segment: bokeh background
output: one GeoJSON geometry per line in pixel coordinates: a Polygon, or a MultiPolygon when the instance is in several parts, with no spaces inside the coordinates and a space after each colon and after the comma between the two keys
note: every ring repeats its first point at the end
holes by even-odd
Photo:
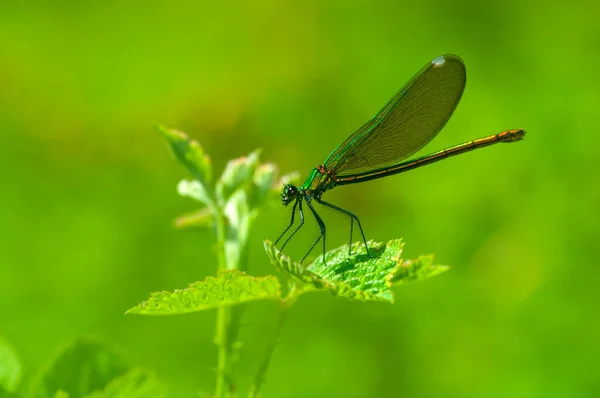
{"type": "MultiPolygon", "coordinates": [[[[430,280],[397,289],[397,304],[354,303],[325,294],[304,295],[293,308],[270,367],[264,397],[439,397],[599,397],[598,241],[600,201],[598,134],[600,78],[600,9],[594,1],[549,2],[512,0],[500,2],[450,1],[255,1],[153,2],[135,1],[2,3],[0,17],[0,335],[14,345],[26,367],[25,382],[29,381],[57,347],[79,335],[99,336],[121,348],[133,363],[155,369],[168,384],[171,397],[185,397],[213,389],[216,351],[212,343],[215,312],[176,317],[123,316],[124,311],[158,290],[176,289],[215,273],[211,230],[177,231],[170,224],[176,215],[195,209],[196,204],[175,194],[176,182],[187,176],[152,126],[158,123],[184,130],[203,144],[219,172],[227,160],[262,147],[262,160],[276,163],[282,172],[308,172],[356,128],[369,118],[424,64],[441,53],[458,53],[467,64],[467,89],[454,116],[428,151],[520,126],[529,132],[524,142],[488,148],[401,175],[332,191],[327,199],[358,214],[369,237],[381,241],[404,236],[407,257],[434,252],[439,263],[452,265],[452,271],[430,280]]],[[[250,384],[278,311],[275,302],[250,304],[242,331],[243,348],[236,372],[241,392],[250,384]]],[[[277,203],[259,219],[251,241],[251,273],[261,275],[274,272],[262,250],[262,239],[277,237],[287,222],[290,211],[277,203]]],[[[331,246],[346,240],[347,221],[324,211],[332,232],[331,246]]],[[[299,253],[309,244],[310,233],[290,250],[299,253]]]]}

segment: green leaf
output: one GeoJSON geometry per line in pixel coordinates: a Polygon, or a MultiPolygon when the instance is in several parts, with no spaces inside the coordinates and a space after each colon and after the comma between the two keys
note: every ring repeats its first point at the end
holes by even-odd
{"type": "Polygon", "coordinates": [[[17,390],[22,376],[22,366],[13,348],[6,342],[0,338],[0,397],[3,393],[8,396],[17,390]]]}
{"type": "Polygon", "coordinates": [[[165,386],[156,376],[153,372],[137,368],[135,368],[121,376],[114,379],[108,384],[104,390],[87,395],[86,398],[157,398],[164,397],[166,390],[165,386]]]}
{"type": "Polygon", "coordinates": [[[45,398],[58,396],[63,397],[82,397],[97,391],[102,391],[114,379],[123,375],[128,371],[129,367],[122,358],[108,345],[92,339],[79,339],[62,349],[38,375],[33,383],[29,396],[39,398],[45,398]]]}
{"type": "Polygon", "coordinates": [[[294,280],[309,285],[314,285],[315,288],[324,288],[329,284],[317,275],[307,270],[306,267],[286,256],[275,247],[272,242],[265,240],[264,243],[264,248],[272,263],[277,269],[293,279],[294,280]]]}
{"type": "Polygon", "coordinates": [[[237,270],[220,271],[216,277],[208,277],[203,281],[193,283],[188,288],[171,292],[163,292],[153,293],[150,299],[127,311],[127,314],[160,315],[168,315],[188,313],[264,299],[280,299],[280,287],[278,279],[274,276],[254,277],[237,270]]]}
{"type": "Polygon", "coordinates": [[[367,242],[372,259],[366,253],[362,242],[353,243],[353,251],[356,255],[348,256],[348,244],[326,253],[324,262],[322,256],[318,257],[307,269],[333,285],[333,294],[357,300],[380,300],[393,302],[393,294],[391,290],[391,278],[401,259],[403,242],[399,239],[390,241],[387,245],[371,241],[367,242]]]}
{"type": "Polygon", "coordinates": [[[404,261],[401,266],[397,268],[392,278],[392,283],[398,285],[414,281],[423,280],[442,273],[449,270],[450,266],[440,265],[433,265],[433,255],[419,256],[417,259],[404,261]]]}
{"type": "Polygon", "coordinates": [[[251,208],[257,208],[265,204],[270,195],[270,192],[273,186],[274,177],[277,170],[276,166],[267,162],[266,164],[260,164],[257,168],[254,174],[250,191],[249,196],[250,197],[249,202],[251,208]]]}
{"type": "Polygon", "coordinates": [[[212,206],[213,201],[210,195],[210,190],[205,185],[200,182],[196,180],[184,180],[179,181],[177,188],[178,194],[184,197],[189,197],[205,204],[208,206],[212,206]]]}
{"type": "Polygon", "coordinates": [[[249,209],[248,204],[247,195],[245,190],[239,189],[229,198],[223,211],[228,221],[227,230],[227,236],[225,242],[225,251],[227,262],[227,269],[234,269],[239,268],[245,250],[251,224],[256,217],[258,211],[249,209]]]}
{"type": "Polygon", "coordinates": [[[173,129],[166,128],[162,126],[158,126],[158,130],[163,134],[169,143],[172,150],[178,160],[191,172],[195,179],[205,186],[212,180],[212,168],[210,158],[204,152],[200,144],[196,141],[191,139],[183,132],[173,129]]]}
{"type": "Polygon", "coordinates": [[[217,183],[217,196],[222,206],[227,202],[232,194],[237,190],[241,188],[245,188],[252,180],[259,161],[259,150],[256,150],[247,156],[231,160],[227,163],[226,167],[217,183]]]}
{"type": "Polygon", "coordinates": [[[273,264],[281,271],[302,285],[299,292],[303,293],[311,290],[322,289],[328,290],[334,295],[356,300],[370,301],[371,300],[393,302],[394,298],[391,288],[394,282],[401,283],[423,279],[444,272],[448,267],[435,266],[431,265],[432,257],[421,257],[415,261],[402,262],[402,254],[403,244],[400,238],[384,244],[368,241],[369,251],[372,257],[367,256],[363,243],[353,243],[353,255],[348,255],[348,244],[325,253],[325,262],[320,255],[310,266],[304,266],[284,255],[268,241],[263,242],[265,249],[273,264]]]}
{"type": "Polygon", "coordinates": [[[211,227],[214,222],[214,217],[212,211],[208,208],[205,208],[189,213],[184,214],[176,218],[174,222],[174,226],[179,229],[194,228],[200,228],[211,227]]]}

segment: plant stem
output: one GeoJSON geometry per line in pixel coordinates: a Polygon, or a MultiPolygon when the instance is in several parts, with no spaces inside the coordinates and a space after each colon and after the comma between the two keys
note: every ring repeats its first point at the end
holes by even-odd
{"type": "Polygon", "coordinates": [[[274,333],[263,355],[263,357],[257,372],[254,383],[249,394],[249,398],[255,398],[259,396],[260,390],[265,380],[266,372],[268,368],[275,348],[277,344],[280,332],[282,327],[285,322],[289,306],[286,301],[282,301],[280,309],[279,316],[274,333]]]}
{"type": "MultiPolygon", "coordinates": [[[[230,368],[231,359],[229,349],[231,345],[228,340],[228,331],[231,318],[231,311],[230,307],[218,307],[215,337],[215,343],[218,347],[217,375],[216,379],[215,394],[215,398],[224,398],[230,396],[231,389],[230,368]]],[[[226,233],[224,216],[218,207],[215,204],[213,211],[215,215],[218,265],[218,271],[225,270],[227,266],[225,250],[225,245],[226,233]]]]}
{"type": "Polygon", "coordinates": [[[224,215],[216,204],[212,204],[211,209],[215,218],[216,229],[217,251],[218,266],[218,270],[225,270],[227,267],[225,249],[226,231],[224,215]]]}
{"type": "MultiPolygon", "coordinates": [[[[215,393],[215,398],[226,398],[233,395],[235,388],[232,378],[235,346],[238,337],[242,316],[246,306],[242,304],[232,308],[228,306],[218,308],[215,341],[218,348],[217,375],[215,393]]],[[[240,255],[238,259],[229,259],[226,254],[225,245],[228,238],[224,215],[219,208],[216,226],[216,231],[218,248],[219,264],[219,270],[239,269],[245,271],[247,268],[247,251],[246,242],[239,241],[240,249],[240,255]]]]}

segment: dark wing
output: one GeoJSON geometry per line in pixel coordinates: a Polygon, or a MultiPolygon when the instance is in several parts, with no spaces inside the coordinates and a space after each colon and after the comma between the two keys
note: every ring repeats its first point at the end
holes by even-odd
{"type": "Polygon", "coordinates": [[[375,117],[367,122],[347,139],[329,156],[324,165],[328,170],[332,170],[340,177],[352,175],[393,165],[417,152],[433,139],[448,121],[460,100],[466,81],[466,70],[463,62],[457,55],[443,55],[430,62],[411,79],[380,111],[375,117]]]}

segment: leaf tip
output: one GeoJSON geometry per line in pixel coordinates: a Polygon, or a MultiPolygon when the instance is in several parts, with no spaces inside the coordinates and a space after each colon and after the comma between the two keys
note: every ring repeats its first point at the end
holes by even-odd
{"type": "Polygon", "coordinates": [[[184,141],[189,139],[189,137],[183,132],[179,130],[171,128],[169,128],[163,125],[158,125],[154,128],[158,131],[166,138],[170,141],[184,141]]]}

